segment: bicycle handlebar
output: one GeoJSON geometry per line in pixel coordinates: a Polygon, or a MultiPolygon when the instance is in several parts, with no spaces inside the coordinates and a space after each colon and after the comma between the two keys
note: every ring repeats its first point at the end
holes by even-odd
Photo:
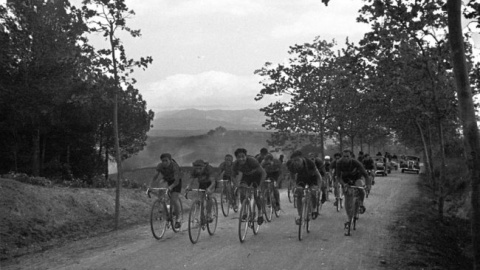
{"type": "Polygon", "coordinates": [[[147,194],[149,198],[151,198],[150,193],[153,191],[166,191],[166,193],[170,199],[171,195],[170,192],[171,192],[169,188],[148,188],[147,190],[147,194]]]}
{"type": "Polygon", "coordinates": [[[185,193],[185,198],[188,199],[188,192],[193,191],[202,192],[206,192],[206,189],[188,189],[190,190],[186,190],[185,193]]]}

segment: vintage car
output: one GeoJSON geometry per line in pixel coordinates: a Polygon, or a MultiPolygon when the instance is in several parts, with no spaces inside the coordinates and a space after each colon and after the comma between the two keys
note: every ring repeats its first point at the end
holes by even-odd
{"type": "Polygon", "coordinates": [[[407,172],[414,172],[418,174],[419,174],[420,170],[420,158],[416,156],[405,156],[405,158],[401,161],[400,165],[400,169],[402,173],[407,172]]]}
{"type": "Polygon", "coordinates": [[[387,176],[388,170],[389,170],[387,165],[383,156],[376,156],[375,155],[374,160],[376,166],[375,175],[379,174],[385,176],[387,176]]]}

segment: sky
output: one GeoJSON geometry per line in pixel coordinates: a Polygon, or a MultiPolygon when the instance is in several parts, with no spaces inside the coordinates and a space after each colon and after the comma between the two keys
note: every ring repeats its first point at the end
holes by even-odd
{"type": "MultiPolygon", "coordinates": [[[[150,55],[154,62],[144,71],[138,68],[133,75],[137,82],[136,86],[147,103],[147,107],[155,112],[192,108],[205,110],[210,109],[259,109],[278,99],[280,97],[267,97],[258,102],[253,99],[261,90],[260,77],[253,72],[263,67],[266,62],[277,64],[282,63],[288,59],[288,51],[290,46],[312,42],[317,36],[328,41],[335,39],[340,49],[347,39],[357,43],[370,28],[368,25],[355,22],[358,12],[364,2],[359,0],[331,0],[327,8],[320,0],[125,0],[128,7],[137,13],[126,22],[131,29],[141,29],[142,36],[135,38],[121,34],[128,58],[138,59],[150,55]]],[[[97,48],[109,45],[101,36],[90,36],[91,43],[97,48]]],[[[69,0],[73,5],[80,6],[81,0],[69,0]]],[[[5,0],[0,0],[0,4],[4,4],[5,0]]]]}
{"type": "MultiPolygon", "coordinates": [[[[126,0],[127,6],[137,14],[126,23],[132,28],[141,30],[142,36],[138,38],[124,37],[123,40],[128,58],[137,58],[144,56],[152,56],[154,62],[144,71],[138,68],[132,76],[139,81],[136,85],[150,109],[157,111],[193,108],[206,110],[211,109],[258,109],[279,98],[265,98],[258,102],[253,99],[261,91],[260,78],[253,72],[263,67],[266,62],[281,63],[287,59],[289,46],[311,42],[318,36],[325,40],[335,39],[338,44],[343,44],[348,35],[350,41],[358,41],[369,28],[368,25],[356,23],[356,15],[363,1],[355,0],[332,1],[327,7],[319,0],[126,0]]],[[[91,37],[92,42],[97,43],[105,42],[101,38],[91,37]]]]}

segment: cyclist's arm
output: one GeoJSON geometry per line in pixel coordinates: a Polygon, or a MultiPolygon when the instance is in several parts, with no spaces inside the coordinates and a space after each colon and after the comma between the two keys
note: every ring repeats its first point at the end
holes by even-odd
{"type": "Polygon", "coordinates": [[[241,182],[242,177],[243,179],[243,173],[239,171],[235,177],[237,185],[238,183],[238,186],[241,182]]]}
{"type": "Polygon", "coordinates": [[[322,180],[323,180],[321,175],[318,169],[316,167],[314,173],[315,174],[317,181],[317,185],[320,186],[321,186],[322,182],[322,180]]]}
{"type": "Polygon", "coordinates": [[[267,175],[266,171],[261,167],[260,168],[261,172],[260,187],[263,187],[263,182],[264,184],[267,175]]]}
{"type": "Polygon", "coordinates": [[[160,183],[161,183],[163,179],[163,174],[162,176],[161,172],[157,171],[157,172],[151,180],[148,186],[148,190],[149,189],[153,186],[152,185],[159,177],[160,175],[160,181],[159,179],[160,183]]]}
{"type": "Polygon", "coordinates": [[[186,190],[191,190],[193,185],[195,181],[198,181],[198,178],[196,177],[192,177],[190,183],[186,186],[186,190]]]}

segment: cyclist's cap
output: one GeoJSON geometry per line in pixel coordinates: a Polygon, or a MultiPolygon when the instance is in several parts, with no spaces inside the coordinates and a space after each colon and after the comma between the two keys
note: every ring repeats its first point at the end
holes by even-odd
{"type": "Polygon", "coordinates": [[[330,159],[330,156],[325,156],[324,160],[325,158],[325,160],[330,159]]]}
{"type": "Polygon", "coordinates": [[[194,167],[195,166],[204,166],[205,164],[205,162],[201,159],[199,159],[197,160],[192,163],[194,167]]]}

